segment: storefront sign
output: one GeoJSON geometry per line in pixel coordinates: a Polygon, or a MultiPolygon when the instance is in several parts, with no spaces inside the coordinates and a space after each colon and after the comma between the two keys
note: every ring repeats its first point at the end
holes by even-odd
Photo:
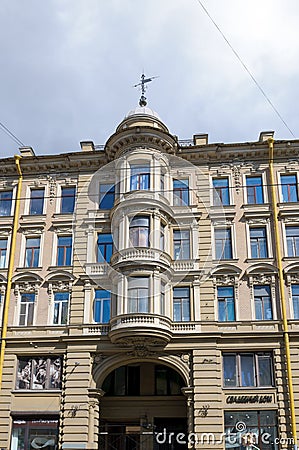
{"type": "Polygon", "coordinates": [[[239,403],[243,404],[254,403],[270,403],[274,400],[272,395],[241,395],[237,396],[233,395],[231,395],[226,398],[226,403],[228,404],[239,403]]]}

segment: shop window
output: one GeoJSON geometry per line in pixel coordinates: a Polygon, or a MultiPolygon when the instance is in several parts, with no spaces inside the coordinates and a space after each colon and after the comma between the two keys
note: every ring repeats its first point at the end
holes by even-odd
{"type": "Polygon", "coordinates": [[[56,450],[58,445],[58,436],[59,422],[58,418],[51,417],[47,416],[48,417],[27,420],[23,417],[14,419],[12,429],[12,437],[10,450],[31,450],[35,449],[56,450]]]}
{"type": "Polygon", "coordinates": [[[249,409],[251,410],[225,411],[224,415],[225,427],[225,449],[243,450],[248,449],[271,450],[278,450],[277,437],[277,422],[276,411],[270,410],[259,410],[257,411],[249,409]]]}

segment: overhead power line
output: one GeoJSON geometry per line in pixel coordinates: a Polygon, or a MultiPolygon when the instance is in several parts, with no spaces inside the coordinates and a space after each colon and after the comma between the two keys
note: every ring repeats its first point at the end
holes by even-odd
{"type": "Polygon", "coordinates": [[[273,103],[265,91],[251,72],[244,62],[241,57],[234,48],[224,33],[210,14],[209,12],[203,4],[201,0],[197,0],[197,1],[211,21],[223,38],[238,60],[249,75],[257,87],[270,105],[276,114],[288,130],[293,137],[296,138],[293,132],[287,123],[273,103]]]}
{"type": "Polygon", "coordinates": [[[0,121],[0,127],[4,133],[8,135],[12,140],[20,146],[23,147],[26,145],[14,134],[2,123],[0,121]]]}

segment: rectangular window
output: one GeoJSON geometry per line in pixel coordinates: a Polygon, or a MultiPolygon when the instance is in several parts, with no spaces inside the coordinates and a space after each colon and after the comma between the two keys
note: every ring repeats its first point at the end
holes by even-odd
{"type": "Polygon", "coordinates": [[[61,389],[61,358],[56,356],[46,357],[38,356],[33,358],[19,358],[18,363],[17,383],[16,385],[16,389],[38,390],[61,389]]]}
{"type": "Polygon", "coordinates": [[[142,278],[144,277],[130,277],[128,281],[128,313],[145,313],[149,312],[149,277],[142,278]]]}
{"type": "Polygon", "coordinates": [[[100,184],[100,197],[99,208],[101,209],[105,209],[109,210],[110,209],[114,206],[115,196],[115,186],[112,184],[100,184]]]}
{"type": "Polygon", "coordinates": [[[277,442],[279,441],[277,427],[277,422],[276,411],[272,410],[267,410],[261,409],[256,411],[251,409],[240,410],[236,408],[235,412],[231,410],[224,412],[225,434],[225,449],[243,450],[247,449],[254,450],[277,450],[281,448],[277,442]],[[244,430],[240,431],[239,424],[244,424],[244,430]],[[246,444],[246,436],[248,440],[246,444]]]}
{"type": "Polygon", "coordinates": [[[264,204],[263,187],[262,176],[246,176],[246,181],[247,203],[250,204],[264,204]]]}
{"type": "Polygon", "coordinates": [[[286,226],[285,230],[286,230],[287,253],[288,258],[289,257],[294,257],[299,256],[299,227],[297,226],[286,226]]]}
{"type": "Polygon", "coordinates": [[[70,266],[72,262],[72,236],[59,236],[58,238],[57,253],[57,258],[56,265],[59,266],[70,266]]]}
{"type": "Polygon", "coordinates": [[[113,251],[113,238],[111,234],[101,233],[99,234],[98,235],[98,242],[97,240],[98,247],[97,258],[97,262],[110,262],[113,251]]]}
{"type": "Polygon", "coordinates": [[[294,319],[299,319],[299,286],[298,284],[294,284],[291,286],[292,294],[293,311],[293,315],[294,319]]]}
{"type": "Polygon", "coordinates": [[[214,206],[228,205],[230,204],[229,185],[229,179],[227,178],[213,178],[213,202],[214,206]]]}
{"type": "Polygon", "coordinates": [[[130,190],[146,190],[150,189],[150,164],[131,164],[130,168],[131,170],[130,186],[130,190]]]}
{"type": "Polygon", "coordinates": [[[33,323],[34,312],[35,300],[35,294],[31,293],[23,293],[22,295],[21,293],[20,306],[19,325],[22,326],[31,326],[33,323]]]}
{"type": "Polygon", "coordinates": [[[234,291],[234,287],[230,286],[226,286],[228,287],[218,287],[217,290],[218,312],[218,320],[221,322],[230,321],[234,321],[235,319],[235,308],[234,291]]]}
{"type": "Polygon", "coordinates": [[[30,196],[29,214],[32,215],[39,215],[43,214],[44,202],[44,189],[31,189],[30,196]]]}
{"type": "Polygon", "coordinates": [[[189,205],[189,180],[187,179],[174,179],[173,182],[173,200],[174,206],[184,206],[189,205]]]}
{"type": "MultiPolygon", "coordinates": [[[[112,371],[107,377],[103,385],[103,389],[107,396],[140,396],[140,365],[128,365],[119,367],[112,371]]],[[[118,446],[112,448],[122,449],[124,446],[118,446]]]]}
{"type": "Polygon", "coordinates": [[[69,298],[70,296],[69,292],[55,292],[54,295],[54,309],[53,324],[58,325],[64,325],[68,323],[69,298]]]}
{"type": "Polygon", "coordinates": [[[129,238],[131,247],[149,247],[150,218],[146,216],[136,216],[131,219],[129,227],[129,238]]]}
{"type": "Polygon", "coordinates": [[[273,318],[272,307],[271,290],[269,285],[263,285],[259,286],[257,284],[254,288],[254,292],[255,314],[255,320],[272,320],[273,318]]]}
{"type": "Polygon", "coordinates": [[[231,259],[232,257],[232,248],[231,229],[229,228],[215,228],[214,232],[215,244],[215,258],[218,259],[231,259]]]}
{"type": "Polygon", "coordinates": [[[25,260],[25,267],[37,267],[39,266],[40,246],[40,238],[26,238],[25,260]]]}
{"type": "Polygon", "coordinates": [[[10,191],[0,191],[0,216],[9,216],[11,215],[12,203],[12,190],[8,190],[10,191]]]}
{"type": "Polygon", "coordinates": [[[296,174],[291,174],[293,175],[281,175],[281,183],[282,201],[285,202],[298,202],[298,193],[297,182],[297,178],[296,174]]]}
{"type": "Polygon", "coordinates": [[[110,319],[111,301],[111,292],[109,291],[103,290],[97,289],[99,290],[95,290],[94,309],[94,322],[99,323],[108,323],[110,319]]]}
{"type": "Polygon", "coordinates": [[[155,394],[159,396],[164,395],[170,396],[173,395],[181,395],[181,390],[183,386],[182,379],[178,373],[174,370],[166,366],[160,365],[155,365],[155,394]]]}
{"type": "Polygon", "coordinates": [[[166,226],[162,223],[160,223],[160,250],[165,251],[165,232],[166,226]]]}
{"type": "Polygon", "coordinates": [[[251,258],[268,258],[268,247],[267,242],[266,227],[251,227],[250,230],[250,242],[251,254],[251,258]]]}
{"type": "Polygon", "coordinates": [[[190,291],[189,287],[177,287],[173,289],[173,319],[175,322],[190,321],[190,291]]]}
{"type": "Polygon", "coordinates": [[[61,190],[61,206],[60,211],[62,214],[66,214],[73,213],[74,211],[75,204],[76,188],[74,187],[62,187],[61,190]]]}
{"type": "Polygon", "coordinates": [[[173,233],[173,241],[174,247],[173,251],[174,255],[174,260],[185,260],[190,259],[190,234],[189,230],[174,230],[173,233]]]}
{"type": "Polygon", "coordinates": [[[273,366],[271,353],[223,353],[223,382],[225,387],[250,387],[273,386],[273,376],[272,371],[273,366]]]}
{"type": "Polygon", "coordinates": [[[59,420],[50,416],[47,416],[42,419],[39,417],[28,421],[23,415],[22,417],[13,420],[11,450],[18,450],[16,449],[28,450],[44,448],[44,450],[53,450],[57,449],[58,441],[59,420]]]}
{"type": "Polygon", "coordinates": [[[0,239],[0,269],[8,267],[7,266],[7,251],[8,239],[0,239]]]}

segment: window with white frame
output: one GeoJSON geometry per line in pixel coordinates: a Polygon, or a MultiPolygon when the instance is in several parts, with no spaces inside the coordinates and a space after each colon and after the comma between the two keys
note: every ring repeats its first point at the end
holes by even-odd
{"type": "Polygon", "coordinates": [[[0,217],[5,216],[10,216],[12,211],[12,205],[13,191],[11,190],[6,190],[4,191],[0,191],[0,217]]]}
{"type": "Polygon", "coordinates": [[[185,179],[173,179],[173,202],[174,206],[185,206],[189,205],[189,179],[187,178],[185,179]]]}
{"type": "Polygon", "coordinates": [[[252,258],[268,258],[269,255],[268,250],[267,235],[267,231],[265,226],[259,227],[254,226],[249,228],[250,240],[251,259],[252,258]]]}
{"type": "Polygon", "coordinates": [[[130,181],[130,190],[149,190],[150,188],[150,163],[144,162],[145,163],[135,164],[131,164],[130,167],[131,172],[130,181]]]}
{"type": "Polygon", "coordinates": [[[263,180],[261,175],[250,175],[246,176],[246,185],[247,203],[250,204],[263,204],[264,202],[263,185],[263,180]]]}
{"type": "Polygon", "coordinates": [[[290,257],[295,257],[299,256],[299,226],[286,226],[285,229],[286,236],[287,252],[287,256],[290,257]]]}
{"type": "Polygon", "coordinates": [[[145,313],[149,312],[149,277],[129,277],[128,282],[128,313],[145,313]]]}
{"type": "Polygon", "coordinates": [[[229,182],[229,178],[227,177],[222,177],[218,178],[213,178],[213,205],[216,206],[222,206],[229,205],[230,203],[229,182]]]}
{"type": "Polygon", "coordinates": [[[190,230],[173,230],[173,248],[174,260],[186,260],[190,259],[190,230]]]}
{"type": "Polygon", "coordinates": [[[129,231],[129,238],[131,247],[149,247],[150,222],[149,216],[135,216],[130,220],[129,231]]]}
{"type": "Polygon", "coordinates": [[[298,188],[297,175],[295,174],[281,174],[280,177],[282,202],[298,202],[298,188]]]}
{"type": "Polygon", "coordinates": [[[43,214],[44,206],[44,198],[45,192],[44,188],[40,189],[41,188],[32,188],[30,191],[30,195],[29,214],[32,215],[39,215],[43,214]]]}
{"type": "Polygon", "coordinates": [[[177,287],[173,288],[173,318],[174,322],[190,321],[190,288],[187,286],[177,287]]]}
{"type": "Polygon", "coordinates": [[[72,263],[72,236],[58,236],[57,245],[57,252],[56,265],[59,266],[70,266],[72,263]]]}
{"type": "Polygon", "coordinates": [[[218,314],[218,321],[221,322],[231,321],[235,321],[235,299],[234,286],[218,286],[217,289],[218,314]]]}
{"type": "Polygon", "coordinates": [[[96,289],[95,291],[94,304],[93,312],[94,316],[94,322],[99,323],[108,323],[110,319],[111,311],[111,292],[106,290],[100,289],[96,289]]]}
{"type": "Polygon", "coordinates": [[[215,254],[215,258],[218,259],[232,259],[233,255],[232,244],[232,234],[231,227],[226,227],[224,228],[214,228],[214,236],[215,254]]]}
{"type": "Polygon", "coordinates": [[[72,186],[63,186],[65,187],[61,187],[61,199],[60,212],[63,214],[70,214],[74,212],[75,205],[76,191],[76,187],[72,186]]]}
{"type": "Polygon", "coordinates": [[[68,317],[69,305],[70,293],[68,292],[55,292],[54,295],[54,303],[53,320],[53,324],[56,325],[64,325],[68,323],[68,317]]]}
{"type": "Polygon", "coordinates": [[[36,237],[26,237],[25,258],[24,266],[27,267],[38,267],[39,265],[40,253],[40,245],[41,239],[36,237]]]}
{"type": "Polygon", "coordinates": [[[34,314],[35,302],[35,294],[33,293],[21,293],[20,298],[20,304],[19,321],[19,325],[22,326],[29,326],[33,325],[34,314]]]}
{"type": "Polygon", "coordinates": [[[165,291],[166,285],[162,280],[161,282],[160,300],[160,313],[161,315],[165,315],[165,291]]]}
{"type": "Polygon", "coordinates": [[[272,295],[271,297],[271,285],[254,285],[254,295],[255,317],[256,320],[273,320],[272,295]]]}
{"type": "Polygon", "coordinates": [[[101,209],[105,209],[109,210],[110,209],[114,206],[115,196],[115,185],[110,183],[108,184],[100,184],[100,193],[99,208],[101,209]]]}
{"type": "Polygon", "coordinates": [[[8,267],[7,266],[7,251],[8,239],[6,238],[1,238],[0,241],[0,269],[8,267]]]}
{"type": "Polygon", "coordinates": [[[292,298],[293,312],[293,318],[295,319],[299,319],[299,284],[292,284],[291,287],[292,298]]]}

